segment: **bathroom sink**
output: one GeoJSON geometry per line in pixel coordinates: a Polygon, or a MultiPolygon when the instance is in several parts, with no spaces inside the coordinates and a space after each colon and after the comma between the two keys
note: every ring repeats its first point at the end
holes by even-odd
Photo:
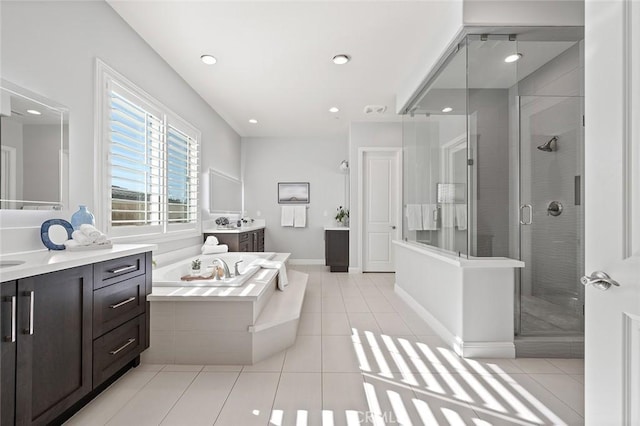
{"type": "Polygon", "coordinates": [[[19,260],[0,260],[0,268],[4,268],[17,266],[25,263],[25,261],[19,260]]]}

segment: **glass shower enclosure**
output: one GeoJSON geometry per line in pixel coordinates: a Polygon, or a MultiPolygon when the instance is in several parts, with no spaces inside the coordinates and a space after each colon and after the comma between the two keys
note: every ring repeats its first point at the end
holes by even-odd
{"type": "Polygon", "coordinates": [[[515,300],[515,333],[524,336],[574,335],[583,333],[583,290],[578,279],[583,271],[583,210],[582,206],[583,144],[583,32],[581,28],[528,30],[506,34],[466,34],[407,108],[403,117],[404,165],[404,240],[454,254],[462,258],[505,257],[522,260],[526,264],[517,280],[515,300]]]}

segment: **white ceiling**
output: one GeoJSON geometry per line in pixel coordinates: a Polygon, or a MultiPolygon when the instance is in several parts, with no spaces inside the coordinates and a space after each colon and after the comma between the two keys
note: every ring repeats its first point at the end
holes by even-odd
{"type": "Polygon", "coordinates": [[[320,137],[347,136],[349,121],[366,121],[399,120],[395,113],[395,95],[420,63],[426,39],[440,29],[437,1],[386,2],[374,1],[277,2],[165,1],[108,1],[112,8],[161,56],[243,137],[320,137]],[[367,104],[387,105],[385,115],[364,115],[363,110],[367,104]],[[353,59],[348,65],[335,66],[330,59],[338,53],[348,53],[353,59]],[[212,54],[219,62],[209,67],[200,61],[201,54],[212,54]],[[341,109],[336,115],[327,111],[332,105],[341,109]],[[256,126],[247,122],[253,117],[260,122],[256,126]]]}

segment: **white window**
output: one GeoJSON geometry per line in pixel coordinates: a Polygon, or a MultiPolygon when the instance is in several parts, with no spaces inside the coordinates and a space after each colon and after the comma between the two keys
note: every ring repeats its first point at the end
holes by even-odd
{"type": "Polygon", "coordinates": [[[178,230],[183,237],[185,229],[197,232],[199,227],[198,184],[198,159],[200,132],[154,99],[98,60],[98,104],[100,128],[99,143],[103,155],[99,161],[102,171],[102,198],[97,201],[105,218],[104,226],[111,237],[154,234],[161,237],[178,230]]]}

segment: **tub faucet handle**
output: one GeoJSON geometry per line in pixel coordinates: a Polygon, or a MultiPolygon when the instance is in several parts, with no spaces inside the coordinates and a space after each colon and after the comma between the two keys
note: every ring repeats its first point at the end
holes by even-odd
{"type": "Polygon", "coordinates": [[[214,258],[212,260],[214,264],[218,263],[223,268],[224,274],[224,278],[227,279],[231,278],[230,272],[228,266],[226,262],[220,258],[214,258]]]}
{"type": "Polygon", "coordinates": [[[235,276],[239,276],[241,275],[238,268],[238,264],[243,262],[243,260],[238,260],[240,261],[235,262],[234,267],[234,274],[235,276]]]}

